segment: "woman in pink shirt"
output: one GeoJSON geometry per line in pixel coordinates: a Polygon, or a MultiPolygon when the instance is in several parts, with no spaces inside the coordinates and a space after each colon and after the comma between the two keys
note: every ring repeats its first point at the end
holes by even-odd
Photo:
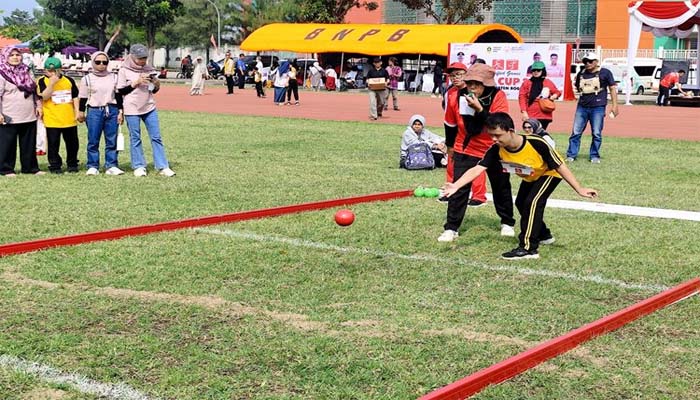
{"type": "Polygon", "coordinates": [[[21,172],[40,175],[45,173],[39,170],[35,151],[36,143],[36,125],[37,117],[42,118],[42,108],[40,100],[36,96],[36,85],[27,66],[22,63],[22,56],[19,49],[7,46],[0,53],[0,175],[8,177],[15,177],[16,149],[19,140],[21,172]]]}

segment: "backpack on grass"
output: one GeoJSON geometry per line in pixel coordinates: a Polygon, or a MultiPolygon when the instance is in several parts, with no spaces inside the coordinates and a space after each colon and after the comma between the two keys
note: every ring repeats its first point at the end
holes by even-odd
{"type": "Polygon", "coordinates": [[[405,168],[409,170],[431,169],[435,169],[435,161],[432,152],[431,145],[425,142],[421,142],[408,146],[405,162],[405,168]]]}

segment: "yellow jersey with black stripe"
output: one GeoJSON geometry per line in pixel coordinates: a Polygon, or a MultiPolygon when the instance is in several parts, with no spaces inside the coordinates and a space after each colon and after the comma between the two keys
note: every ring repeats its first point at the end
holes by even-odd
{"type": "Polygon", "coordinates": [[[527,182],[533,182],[546,175],[561,178],[556,169],[564,162],[562,157],[541,137],[537,135],[523,135],[524,140],[520,148],[512,151],[494,144],[486,153],[484,157],[479,164],[487,168],[502,168],[504,172],[512,173],[517,175],[527,182]]]}
{"type": "MultiPolygon", "coordinates": [[[[51,98],[43,101],[43,121],[46,127],[51,128],[65,128],[77,126],[75,111],[73,100],[78,98],[78,88],[74,80],[67,76],[63,75],[56,83],[53,87],[51,98]]],[[[47,88],[48,82],[48,77],[43,76],[37,80],[37,93],[40,94],[47,88]]]]}

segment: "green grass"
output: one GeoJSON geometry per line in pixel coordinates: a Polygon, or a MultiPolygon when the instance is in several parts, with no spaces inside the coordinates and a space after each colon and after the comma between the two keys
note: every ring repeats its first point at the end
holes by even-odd
{"type": "MultiPolygon", "coordinates": [[[[357,221],[345,229],[332,223],[334,209],[60,248],[0,259],[0,352],[105,382],[123,382],[151,396],[182,399],[411,399],[652,295],[653,291],[517,272],[520,267],[646,285],[670,286],[700,275],[700,251],[694,242],[698,223],[549,209],[545,216],[558,242],[542,249],[540,261],[508,263],[497,258],[516,241],[498,236],[498,221],[491,206],[469,211],[457,243],[437,244],[446,207],[430,199],[408,198],[353,206],[357,221]]],[[[440,186],[445,170],[409,172],[396,168],[402,126],[161,112],[166,149],[177,176],[173,178],[124,176],[26,176],[3,180],[0,243],[34,239],[424,186],[440,186]]],[[[480,399],[635,398],[693,399],[700,387],[700,329],[697,324],[697,296],[644,318],[478,395],[480,399]]],[[[571,168],[583,184],[600,189],[602,202],[698,211],[698,142],[604,138],[602,165],[575,162],[571,168]]],[[[61,390],[66,398],[92,399],[70,387],[56,387],[37,378],[0,368],[0,398],[20,399],[30,393],[61,390]]],[[[571,188],[562,183],[552,198],[577,199],[571,188]]],[[[560,151],[566,147],[566,136],[555,135],[560,151]]],[[[121,164],[128,167],[128,154],[122,154],[121,164]]]]}

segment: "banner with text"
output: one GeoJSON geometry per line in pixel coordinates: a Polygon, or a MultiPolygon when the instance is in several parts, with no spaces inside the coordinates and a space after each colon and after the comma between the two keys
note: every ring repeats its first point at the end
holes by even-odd
{"type": "Polygon", "coordinates": [[[566,44],[482,43],[450,43],[448,57],[449,63],[462,62],[468,67],[480,58],[495,69],[495,77],[496,85],[506,93],[508,99],[517,99],[519,90],[523,82],[530,77],[530,68],[533,62],[542,61],[545,65],[548,78],[563,92],[565,83],[564,78],[568,76],[568,69],[566,65],[566,44]]]}

